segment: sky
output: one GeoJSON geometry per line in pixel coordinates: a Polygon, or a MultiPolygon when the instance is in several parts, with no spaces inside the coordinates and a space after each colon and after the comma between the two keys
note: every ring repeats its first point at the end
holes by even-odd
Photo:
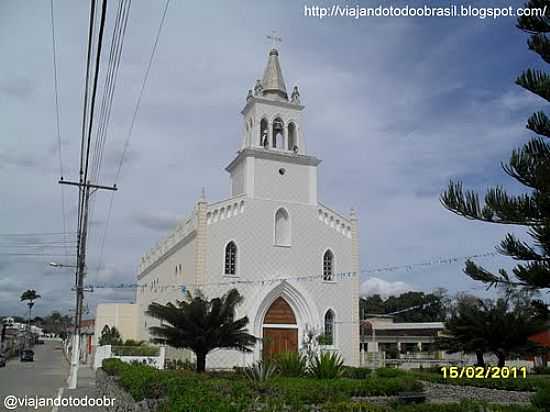
{"type": "MultiPolygon", "coordinates": [[[[101,184],[119,186],[117,193],[102,191],[94,193],[88,246],[88,285],[134,283],[139,257],[191,211],[204,186],[208,202],[229,197],[229,176],[224,169],[240,147],[242,127],[241,114],[247,92],[262,75],[271,43],[265,36],[275,29],[284,41],[277,47],[288,90],[298,84],[305,107],[303,125],[308,152],[322,159],[319,172],[320,201],[346,214],[354,207],[359,217],[362,278],[362,293],[398,294],[407,290],[429,291],[442,286],[452,294],[462,291],[483,295],[491,292],[462,274],[463,261],[387,271],[373,269],[427,262],[439,258],[462,257],[492,252],[508,230],[525,237],[521,229],[468,221],[443,209],[438,198],[451,179],[463,181],[465,186],[482,191],[491,185],[503,185],[515,193],[520,189],[504,173],[499,164],[530,136],[524,126],[529,115],[544,106],[542,101],[513,84],[519,72],[529,67],[541,67],[539,59],[526,48],[526,35],[515,28],[515,18],[483,19],[475,18],[305,18],[304,5],[327,5],[294,1],[255,2],[251,1],[218,2],[171,1],[118,181],[115,177],[165,1],[132,1],[100,177],[101,184]],[[111,200],[113,213],[106,220],[111,200]]],[[[58,185],[60,172],[53,71],[50,1],[0,1],[0,131],[0,314],[24,314],[25,306],[18,301],[22,291],[33,287],[42,297],[34,308],[37,315],[74,306],[74,273],[69,269],[50,267],[48,261],[75,264],[62,245],[30,250],[42,256],[24,256],[26,242],[50,242],[63,237],[43,234],[64,232],[76,231],[76,189],[58,185]],[[23,233],[42,233],[22,239],[10,235],[23,233]]],[[[54,12],[63,178],[77,180],[89,5],[87,1],[54,0],[54,12]]],[[[98,302],[132,302],[135,294],[132,289],[97,289],[87,296],[91,313],[98,302]]],[[[502,257],[482,257],[476,261],[490,269],[511,268],[512,261],[502,257]]],[[[394,0],[381,3],[398,6],[424,4],[394,0]]],[[[106,33],[109,40],[114,10],[110,7],[106,33]]],[[[377,6],[378,2],[364,1],[360,5],[377,6]]]]}

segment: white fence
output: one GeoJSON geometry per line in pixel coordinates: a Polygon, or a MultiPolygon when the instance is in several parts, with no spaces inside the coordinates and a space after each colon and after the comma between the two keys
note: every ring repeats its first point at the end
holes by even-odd
{"type": "MultiPolygon", "coordinates": [[[[407,354],[400,354],[399,358],[387,358],[385,351],[374,352],[360,351],[360,364],[362,367],[375,368],[390,366],[398,367],[403,369],[424,368],[439,366],[458,365],[462,366],[467,365],[473,365],[477,362],[475,356],[458,353],[450,354],[444,352],[407,354]]],[[[506,365],[510,367],[526,367],[530,370],[533,366],[533,361],[517,359],[511,359],[506,361],[506,365]]],[[[485,362],[489,365],[496,365],[498,360],[494,355],[489,354],[485,354],[485,362]]]]}
{"type": "MultiPolygon", "coordinates": [[[[115,349],[110,345],[105,345],[96,347],[94,361],[94,369],[100,368],[104,359],[113,358],[117,358],[127,363],[139,363],[152,366],[158,369],[164,369],[165,357],[165,347],[163,346],[158,347],[158,354],[155,356],[133,356],[117,355],[115,349]]],[[[135,349],[140,347],[132,347],[135,349]]],[[[132,348],[131,346],[126,348],[132,348]]]]}

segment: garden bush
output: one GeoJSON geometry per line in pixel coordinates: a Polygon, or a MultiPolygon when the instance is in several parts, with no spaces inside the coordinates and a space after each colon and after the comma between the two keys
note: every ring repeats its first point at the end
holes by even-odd
{"type": "Polygon", "coordinates": [[[279,372],[282,376],[289,377],[296,377],[305,376],[307,369],[307,361],[306,357],[302,354],[297,352],[283,352],[278,355],[275,359],[275,364],[279,372]]]}
{"type": "Polygon", "coordinates": [[[107,358],[109,359],[104,359],[102,362],[102,370],[109,375],[117,375],[121,372],[119,371],[127,365],[119,359],[117,358],[107,358]]]}
{"type": "Polygon", "coordinates": [[[329,401],[341,401],[348,400],[354,397],[396,395],[400,392],[422,391],[422,384],[411,378],[384,378],[370,377],[362,380],[344,378],[336,379],[287,378],[278,378],[274,379],[273,387],[275,392],[283,398],[295,401],[295,403],[302,403],[317,404],[329,401]]]}
{"type": "Polygon", "coordinates": [[[369,368],[359,367],[354,367],[346,366],[343,371],[343,375],[342,376],[347,378],[354,379],[364,379],[371,375],[371,374],[373,370],[369,368]]]}
{"type": "MultiPolygon", "coordinates": [[[[311,411],[312,405],[317,405],[322,412],[326,402],[341,403],[351,402],[352,397],[358,397],[382,395],[395,395],[400,392],[421,390],[421,384],[410,376],[391,378],[372,376],[362,379],[341,378],[337,379],[318,379],[311,377],[284,378],[280,376],[266,380],[258,390],[244,377],[236,373],[214,374],[199,374],[182,369],[161,371],[148,366],[126,364],[117,359],[104,360],[103,368],[109,374],[118,376],[119,384],[129,392],[137,402],[145,398],[166,399],[161,407],[163,411],[184,412],[220,411],[225,412],[250,411],[290,411],[294,412],[311,411]]],[[[361,409],[341,409],[344,411],[361,409]]]]}
{"type": "Polygon", "coordinates": [[[159,348],[157,347],[143,344],[138,346],[112,346],[111,350],[114,355],[121,356],[150,356],[148,357],[158,356],[159,352],[159,348]]]}
{"type": "Polygon", "coordinates": [[[309,369],[309,373],[313,376],[319,379],[334,379],[342,376],[344,370],[343,359],[339,353],[322,352],[311,359],[311,363],[309,369]]]}
{"type": "Polygon", "coordinates": [[[550,383],[544,384],[539,387],[537,391],[532,397],[531,401],[534,406],[545,412],[550,412],[550,383]]]}
{"type": "Polygon", "coordinates": [[[396,368],[389,367],[385,367],[383,368],[379,368],[375,370],[375,375],[379,377],[386,378],[404,377],[410,375],[407,371],[396,368]]]}

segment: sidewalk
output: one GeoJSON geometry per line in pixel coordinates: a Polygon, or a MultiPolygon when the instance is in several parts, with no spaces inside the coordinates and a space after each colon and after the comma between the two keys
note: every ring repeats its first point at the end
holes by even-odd
{"type": "MultiPolygon", "coordinates": [[[[92,367],[84,366],[80,366],[78,373],[78,381],[76,389],[70,389],[64,388],[63,391],[62,397],[66,399],[71,398],[75,399],[76,398],[82,399],[86,397],[90,399],[99,397],[95,384],[95,372],[92,367]]],[[[106,408],[99,407],[81,406],[79,407],[73,406],[71,407],[59,407],[58,412],[78,412],[82,411],[91,412],[106,412],[106,408]]]]}

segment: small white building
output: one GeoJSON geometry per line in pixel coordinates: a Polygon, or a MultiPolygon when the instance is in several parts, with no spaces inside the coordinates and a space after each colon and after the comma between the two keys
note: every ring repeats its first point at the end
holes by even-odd
{"type": "Polygon", "coordinates": [[[249,317],[249,332],[260,338],[252,354],[221,350],[208,354],[207,368],[224,368],[247,364],[282,351],[298,351],[308,331],[327,336],[322,341],[329,350],[340,352],[348,365],[359,365],[359,253],[357,219],[353,211],[347,216],[318,202],[318,169],[320,160],[306,151],[306,134],[303,128],[303,109],[298,88],[294,87],[289,99],[276,49],[271,49],[263,77],[249,93],[241,113],[243,117],[242,144],[236,156],[226,168],[231,180],[231,194],[226,200],[209,202],[203,193],[190,216],[177,224],[176,228],[140,259],[137,280],[137,327],[139,339],[149,340],[148,328],[159,323],[144,313],[151,302],[164,303],[183,299],[185,291],[200,288],[209,298],[218,296],[235,287],[245,297],[237,315],[249,317]]]}

